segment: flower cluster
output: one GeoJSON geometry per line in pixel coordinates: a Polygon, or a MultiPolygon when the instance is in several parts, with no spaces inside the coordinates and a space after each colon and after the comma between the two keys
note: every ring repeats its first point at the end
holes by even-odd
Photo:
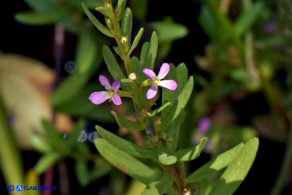
{"type": "MultiPolygon", "coordinates": [[[[161,87],[166,88],[170,90],[176,90],[177,86],[177,85],[176,81],[172,80],[163,80],[169,72],[170,70],[170,65],[167,63],[163,63],[159,71],[158,75],[156,75],[154,71],[150,69],[146,68],[143,71],[143,72],[150,82],[146,82],[146,83],[150,83],[150,87],[146,95],[147,99],[151,99],[155,97],[157,93],[158,89],[158,87],[161,87]]],[[[116,80],[111,85],[107,77],[100,75],[99,78],[100,83],[104,86],[107,91],[101,91],[93,92],[89,97],[89,99],[93,104],[98,105],[105,102],[107,100],[111,101],[116,105],[121,105],[122,101],[120,95],[118,94],[120,86],[120,81],[116,80]]]]}

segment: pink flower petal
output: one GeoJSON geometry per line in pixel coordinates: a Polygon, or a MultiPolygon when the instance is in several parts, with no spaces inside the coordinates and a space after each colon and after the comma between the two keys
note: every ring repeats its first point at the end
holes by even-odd
{"type": "Polygon", "coordinates": [[[157,77],[160,79],[163,79],[168,73],[170,69],[170,67],[168,63],[163,63],[160,69],[159,73],[157,77]]]}
{"type": "Polygon", "coordinates": [[[143,72],[145,75],[146,76],[150,79],[153,80],[156,78],[156,74],[150,69],[146,68],[143,70],[143,72]]]}
{"type": "Polygon", "coordinates": [[[147,92],[147,96],[146,94],[147,99],[153,99],[151,98],[155,97],[156,93],[157,95],[158,87],[156,85],[152,85],[147,92]]]}
{"type": "Polygon", "coordinates": [[[108,90],[111,88],[110,82],[109,82],[108,78],[102,75],[100,75],[99,78],[100,83],[108,90]]]}
{"type": "Polygon", "coordinates": [[[116,80],[112,83],[112,88],[115,92],[119,90],[118,89],[120,88],[120,81],[116,80]]]}
{"type": "Polygon", "coordinates": [[[177,85],[176,81],[172,80],[162,80],[161,82],[160,80],[159,86],[166,88],[170,90],[176,90],[177,86],[177,85]]]}
{"type": "Polygon", "coordinates": [[[98,105],[104,102],[109,99],[110,99],[110,95],[109,97],[108,92],[104,91],[100,91],[102,92],[93,92],[89,97],[89,99],[93,104],[98,105]]]}
{"type": "Polygon", "coordinates": [[[121,105],[122,103],[122,101],[119,95],[115,94],[112,99],[113,103],[116,105],[121,105]]]}

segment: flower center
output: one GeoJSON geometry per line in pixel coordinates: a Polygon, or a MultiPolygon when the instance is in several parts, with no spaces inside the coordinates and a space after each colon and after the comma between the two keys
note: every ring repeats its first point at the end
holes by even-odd
{"type": "Polygon", "coordinates": [[[115,91],[113,89],[109,89],[108,91],[108,95],[112,98],[115,94],[115,91]]]}
{"type": "Polygon", "coordinates": [[[160,79],[156,77],[154,80],[154,84],[158,86],[160,82],[160,79]]]}

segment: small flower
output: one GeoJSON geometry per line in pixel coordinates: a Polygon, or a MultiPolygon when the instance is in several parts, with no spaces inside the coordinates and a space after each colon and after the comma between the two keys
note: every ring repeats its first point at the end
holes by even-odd
{"type": "Polygon", "coordinates": [[[98,105],[104,102],[109,99],[111,102],[112,100],[115,105],[121,105],[122,103],[122,101],[120,97],[117,93],[117,92],[120,87],[120,81],[116,80],[110,85],[109,81],[106,76],[100,75],[99,78],[100,83],[104,86],[107,91],[93,92],[89,97],[89,99],[93,104],[98,105]]]}
{"type": "Polygon", "coordinates": [[[162,80],[168,73],[170,69],[170,67],[168,63],[163,63],[159,71],[158,75],[157,77],[153,70],[146,68],[143,71],[143,72],[149,79],[153,81],[153,83],[152,85],[147,92],[147,99],[152,99],[156,94],[158,90],[158,86],[166,88],[170,90],[176,90],[177,86],[177,85],[176,81],[172,80],[162,80]]]}
{"type": "Polygon", "coordinates": [[[199,121],[198,128],[199,131],[204,134],[211,128],[212,124],[212,120],[210,118],[206,117],[203,118],[199,121]]]}

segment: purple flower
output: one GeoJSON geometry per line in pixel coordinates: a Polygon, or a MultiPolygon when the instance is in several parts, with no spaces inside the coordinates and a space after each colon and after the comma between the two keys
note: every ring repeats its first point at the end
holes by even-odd
{"type": "Polygon", "coordinates": [[[168,73],[170,69],[170,67],[168,63],[163,63],[159,71],[158,75],[157,77],[153,70],[146,68],[143,71],[143,72],[149,79],[153,81],[153,83],[152,85],[147,92],[147,99],[152,99],[156,94],[158,90],[158,86],[166,88],[170,90],[176,90],[177,86],[177,85],[176,81],[172,80],[162,80],[168,73]]]}
{"type": "Polygon", "coordinates": [[[93,104],[98,105],[104,102],[109,99],[111,102],[112,100],[115,105],[121,105],[122,103],[122,101],[120,97],[117,93],[117,92],[120,87],[120,81],[116,80],[110,85],[109,81],[106,76],[100,75],[99,78],[100,83],[104,86],[107,91],[105,91],[93,92],[89,97],[89,99],[93,104]]]}
{"type": "Polygon", "coordinates": [[[209,130],[212,125],[212,120],[210,119],[211,118],[206,117],[202,118],[199,122],[198,127],[199,131],[203,133],[204,134],[209,130]]]}
{"type": "Polygon", "coordinates": [[[273,22],[267,22],[264,26],[264,31],[266,34],[271,35],[275,33],[276,33],[278,26],[277,28],[277,23],[273,22]]]}

